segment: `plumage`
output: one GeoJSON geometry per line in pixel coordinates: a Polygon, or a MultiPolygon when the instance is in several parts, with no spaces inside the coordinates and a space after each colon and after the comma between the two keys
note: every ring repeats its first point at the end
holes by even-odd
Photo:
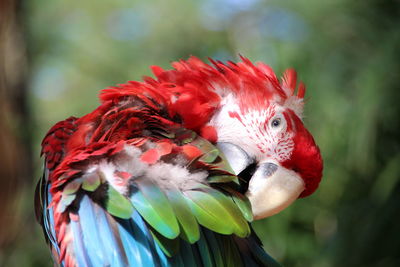
{"type": "MultiPolygon", "coordinates": [[[[63,266],[274,266],[278,265],[263,249],[250,224],[255,216],[251,195],[247,190],[256,166],[259,174],[266,159],[271,160],[276,167],[290,170],[288,178],[301,179],[301,196],[309,195],[317,188],[322,172],[322,159],[312,137],[304,127],[301,118],[305,86],[300,84],[296,95],[296,74],[292,69],[286,72],[281,84],[270,67],[262,63],[254,65],[244,57],[240,63],[212,61],[213,67],[193,57],[188,60],[172,63],[174,70],[164,70],[156,66],[151,67],[156,78],[145,77],[143,82],[132,82],[103,90],[100,95],[101,105],[92,112],[80,118],[71,117],[54,125],[43,140],[42,153],[45,158],[45,170],[36,192],[36,212],[57,263],[63,266]],[[234,160],[236,152],[230,154],[229,149],[241,152],[239,161],[234,160]]],[[[265,177],[275,176],[273,168],[265,177]]],[[[278,207],[287,205],[286,201],[278,207]]]]}

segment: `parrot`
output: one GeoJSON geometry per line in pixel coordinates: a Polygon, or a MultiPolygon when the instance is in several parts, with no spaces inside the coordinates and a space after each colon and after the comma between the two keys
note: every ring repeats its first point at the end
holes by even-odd
{"type": "Polygon", "coordinates": [[[320,150],[311,134],[303,124],[303,113],[305,86],[303,82],[298,83],[295,69],[287,69],[279,80],[270,66],[262,62],[254,63],[242,55],[238,62],[209,59],[209,63],[192,56],[172,63],[170,70],[151,65],[153,77],[146,76],[140,81],[131,81],[104,89],[99,93],[100,105],[93,111],[79,118],[70,117],[55,124],[44,137],[41,152],[44,157],[44,170],[35,192],[35,212],[56,265],[69,267],[78,266],[281,266],[263,248],[262,243],[251,226],[251,222],[271,216],[283,210],[297,199],[311,195],[318,187],[322,177],[323,163],[320,150]]]}

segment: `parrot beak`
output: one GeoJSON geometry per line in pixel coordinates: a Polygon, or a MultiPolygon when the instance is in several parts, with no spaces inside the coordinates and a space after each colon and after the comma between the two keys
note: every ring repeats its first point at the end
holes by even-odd
{"type": "Polygon", "coordinates": [[[248,169],[256,165],[253,159],[242,149],[234,144],[222,142],[217,144],[217,146],[225,156],[237,176],[241,177],[251,175],[249,179],[248,189],[246,195],[249,199],[251,204],[254,219],[260,219],[268,217],[278,213],[294,202],[305,189],[305,185],[303,180],[299,174],[280,165],[278,163],[266,162],[258,164],[252,176],[248,169]],[[241,174],[246,173],[245,176],[241,174]]]}
{"type": "Polygon", "coordinates": [[[264,163],[259,166],[250,180],[248,190],[246,194],[250,201],[252,208],[254,219],[260,219],[268,217],[278,213],[294,202],[305,189],[305,185],[303,180],[298,173],[294,172],[274,163],[264,163]]]}

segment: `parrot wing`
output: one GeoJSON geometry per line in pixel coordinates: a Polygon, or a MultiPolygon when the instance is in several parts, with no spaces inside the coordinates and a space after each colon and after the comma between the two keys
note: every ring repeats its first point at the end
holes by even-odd
{"type": "Polygon", "coordinates": [[[172,124],[165,128],[154,128],[149,136],[123,139],[116,141],[104,138],[64,153],[67,142],[62,134],[66,131],[74,132],[74,127],[66,128],[64,124],[73,125],[77,120],[70,118],[50,131],[43,144],[44,150],[51,146],[46,156],[45,172],[36,192],[36,210],[57,262],[64,266],[276,266],[276,262],[264,252],[260,242],[251,229],[249,223],[252,219],[251,207],[247,198],[239,192],[239,182],[222,153],[211,143],[194,132],[172,124]]]}

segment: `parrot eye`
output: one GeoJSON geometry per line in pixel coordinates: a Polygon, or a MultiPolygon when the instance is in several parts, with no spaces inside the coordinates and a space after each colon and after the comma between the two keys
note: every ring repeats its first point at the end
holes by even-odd
{"type": "Polygon", "coordinates": [[[273,119],[271,123],[271,127],[275,128],[279,126],[280,126],[281,122],[281,119],[280,118],[277,118],[273,119]]]}

